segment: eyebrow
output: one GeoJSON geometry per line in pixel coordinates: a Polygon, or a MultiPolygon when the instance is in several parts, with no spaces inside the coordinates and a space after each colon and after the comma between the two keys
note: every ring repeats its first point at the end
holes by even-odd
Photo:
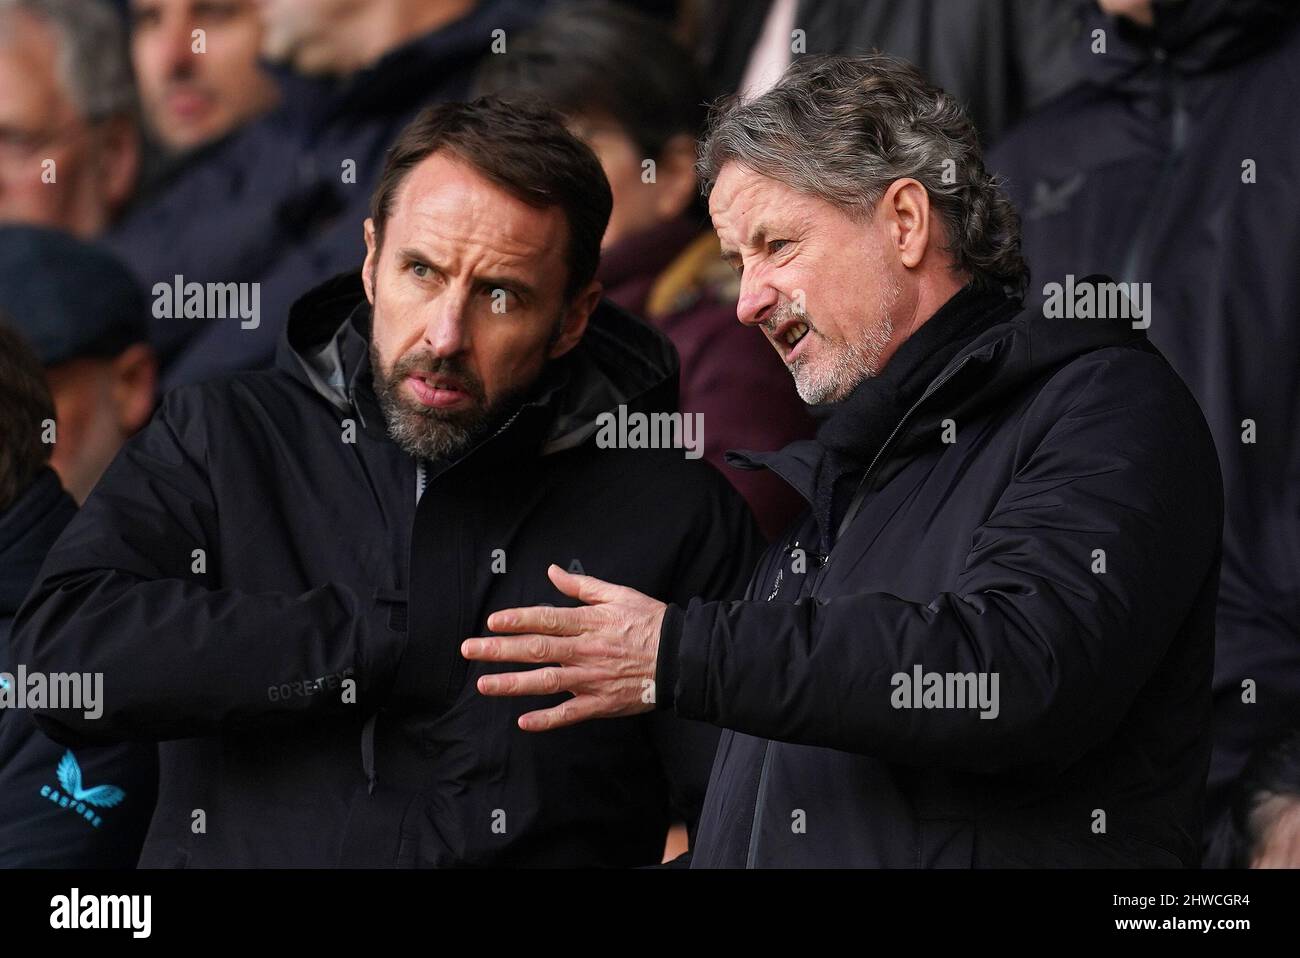
{"type": "MultiPolygon", "coordinates": [[[[760,222],[751,230],[749,238],[743,245],[751,247],[762,246],[761,242],[772,230],[766,223],[760,222]]],[[[740,253],[733,249],[723,248],[720,255],[723,261],[733,266],[740,257],[740,253]]]]}
{"type": "MultiPolygon", "coordinates": [[[[500,288],[513,292],[522,298],[534,297],[536,290],[532,285],[516,277],[487,275],[475,275],[474,283],[491,289],[500,288]]],[[[447,269],[422,251],[408,247],[401,247],[397,254],[402,260],[420,263],[445,273],[447,269]]]]}

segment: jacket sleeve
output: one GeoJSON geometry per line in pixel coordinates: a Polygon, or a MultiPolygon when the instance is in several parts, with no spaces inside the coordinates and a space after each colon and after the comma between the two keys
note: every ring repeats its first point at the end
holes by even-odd
{"type": "Polygon", "coordinates": [[[1160,360],[1160,367],[1137,386],[1130,375],[1121,388],[1101,369],[1063,384],[1035,416],[1042,425],[1020,428],[1023,445],[1005,491],[967,542],[964,568],[951,590],[920,601],[872,591],[796,602],[695,602],[666,616],[660,654],[678,648],[674,703],[679,714],[770,739],[868,754],[888,761],[989,771],[1036,762],[1065,765],[1110,736],[1159,663],[1206,582],[1216,575],[1222,516],[1222,492],[1214,450],[1199,411],[1160,360]],[[927,673],[984,673],[998,676],[997,717],[981,718],[981,709],[902,709],[894,707],[895,675],[911,675],[917,665],[927,673]]]}
{"type": "Polygon", "coordinates": [[[90,717],[80,709],[35,709],[37,723],[55,740],[70,744],[188,737],[310,719],[322,713],[374,708],[393,680],[406,639],[388,626],[389,611],[380,600],[341,584],[326,584],[299,595],[222,589],[210,570],[220,569],[218,516],[196,435],[196,417],[180,410],[173,392],[149,426],[126,445],[48,555],[37,582],[16,618],[13,640],[18,659],[37,671],[103,673],[102,715],[90,717]]]}
{"type": "MultiPolygon", "coordinates": [[[[742,497],[710,468],[710,492],[701,505],[702,514],[692,523],[692,534],[682,543],[673,595],[661,597],[668,601],[685,602],[696,596],[708,599],[729,599],[741,596],[762,548],[761,534],[742,497]]],[[[686,824],[692,847],[720,731],[711,724],[683,719],[663,707],[646,717],[668,784],[673,818],[686,824]]]]}

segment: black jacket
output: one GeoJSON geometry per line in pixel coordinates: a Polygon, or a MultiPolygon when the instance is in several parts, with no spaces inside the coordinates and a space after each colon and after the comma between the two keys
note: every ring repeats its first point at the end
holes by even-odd
{"type": "MultiPolygon", "coordinates": [[[[154,805],[157,780],[156,749],[151,745],[126,744],[68,749],[50,740],[37,727],[28,709],[0,709],[0,868],[122,868],[135,866],[154,805]]],[[[10,631],[14,615],[35,578],[44,557],[77,509],[53,472],[47,469],[0,516],[0,671],[10,676],[6,681],[16,685],[18,665],[23,659],[10,654],[10,631]]]]}
{"type": "Polygon", "coordinates": [[[1215,438],[1224,475],[1226,509],[1215,662],[1214,747],[1207,800],[1210,819],[1223,815],[1230,785],[1253,748],[1300,724],[1300,389],[1300,139],[1294,119],[1300,46],[1300,8],[1289,0],[1189,0],[1183,5],[1157,5],[1156,31],[1146,33],[1098,16],[1089,28],[1107,30],[1107,55],[1091,54],[1082,39],[1079,53],[1091,69],[1091,81],[1016,130],[991,156],[990,168],[1005,176],[1022,217],[1025,251],[1035,278],[1029,303],[1036,306],[1045,284],[1096,271],[1151,285],[1152,315],[1148,334],[1196,396],[1215,438]]]}
{"type": "MultiPolygon", "coordinates": [[[[967,288],[926,323],[948,322],[954,309],[986,309],[990,323],[946,363],[895,422],[863,422],[865,479],[842,511],[842,531],[827,550],[827,531],[811,514],[762,560],[744,603],[698,601],[670,609],[661,635],[660,703],[723,728],[692,862],[694,867],[835,866],[929,867],[1193,864],[1208,751],[1214,599],[1219,557],[1222,493],[1213,444],[1196,403],[1162,357],[1128,323],[1034,318],[1000,296],[979,297],[967,288]],[[996,716],[971,708],[902,708],[896,676],[911,676],[928,673],[998,674],[996,716]]],[[[748,460],[777,472],[811,500],[826,452],[820,438],[748,460]]],[[[885,367],[917,361],[918,331],[885,367]]]]}
{"type": "Polygon", "coordinates": [[[277,70],[282,102],[272,113],[247,125],[188,165],[124,218],[107,237],[108,244],[132,269],[146,290],[161,282],[171,287],[177,274],[188,283],[259,283],[260,325],[242,329],[239,318],[161,318],[153,320],[152,339],[163,363],[163,390],[218,375],[271,366],[293,302],[304,291],[339,273],[358,268],[365,254],[362,227],[387,151],[403,129],[426,104],[464,97],[475,65],[491,50],[494,29],[511,35],[531,22],[533,10],[520,0],[484,0],[465,16],[387,53],[379,61],[348,77],[308,77],[277,70]]]}
{"type": "Polygon", "coordinates": [[[107,709],[98,723],[55,711],[36,716],[53,737],[69,740],[161,739],[160,794],[142,865],[637,865],[657,862],[671,818],[696,819],[717,732],[658,713],[534,735],[518,730],[517,716],[563,696],[503,700],[478,694],[476,677],[502,668],[468,663],[458,652],[464,638],[485,633],[486,615],[502,607],[571,602],[552,588],[544,572],[552,561],[671,600],[738,595],[758,553],[758,533],[743,502],[715,469],[676,450],[600,449],[594,441],[597,414],[625,403],[633,410],[666,409],[676,402],[676,357],[664,336],[606,303],[598,309],[580,346],[553,366],[538,394],[504,427],[453,464],[432,468],[417,508],[417,464],[388,439],[370,382],[365,308],[358,273],[318,288],[295,307],[277,369],[172,392],[151,425],[126,446],[52,552],[15,629],[19,648],[38,666],[104,670],[107,709]]]}

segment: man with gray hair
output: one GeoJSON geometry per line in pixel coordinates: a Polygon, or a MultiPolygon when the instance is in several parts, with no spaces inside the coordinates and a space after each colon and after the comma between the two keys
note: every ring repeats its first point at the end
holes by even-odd
{"type": "Polygon", "coordinates": [[[1209,741],[1210,679],[1223,497],[1216,454],[1200,409],[1136,324],[1114,317],[1058,318],[1022,313],[1019,297],[1027,281],[1015,213],[984,166],[975,131],[957,102],[900,60],[877,56],[801,59],[768,94],[723,108],[701,149],[700,168],[724,256],[742,276],[737,318],[773,344],[806,401],[828,407],[818,438],[774,451],[732,454],[735,466],[772,469],[805,496],[810,511],[761,561],[744,601],[666,605],[626,587],[550,567],[551,581],[583,607],[507,609],[488,618],[489,636],[465,641],[461,653],[475,661],[537,663],[541,668],[480,676],[477,688],[488,696],[568,690],[573,697],[518,719],[531,732],[658,708],[723,727],[692,859],[696,867],[867,866],[914,867],[1195,865],[1209,741]]]}
{"type": "Polygon", "coordinates": [[[117,218],[136,188],[141,152],[135,92],[120,17],[104,0],[0,0],[0,222],[19,222],[62,229],[83,238],[98,236],[117,218]]]}

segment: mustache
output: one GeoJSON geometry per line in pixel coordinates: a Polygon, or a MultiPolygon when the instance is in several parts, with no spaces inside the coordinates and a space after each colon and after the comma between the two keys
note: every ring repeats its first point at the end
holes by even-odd
{"type": "Polygon", "coordinates": [[[798,320],[808,325],[811,332],[816,332],[815,324],[805,310],[800,310],[792,300],[785,300],[778,305],[760,327],[769,338],[773,338],[781,326],[791,320],[798,320]]]}
{"type": "Polygon", "coordinates": [[[458,357],[439,358],[426,351],[405,355],[395,363],[385,378],[390,388],[396,388],[407,376],[416,375],[427,377],[438,376],[452,381],[455,387],[481,402],[487,397],[481,381],[465,365],[458,357]]]}

